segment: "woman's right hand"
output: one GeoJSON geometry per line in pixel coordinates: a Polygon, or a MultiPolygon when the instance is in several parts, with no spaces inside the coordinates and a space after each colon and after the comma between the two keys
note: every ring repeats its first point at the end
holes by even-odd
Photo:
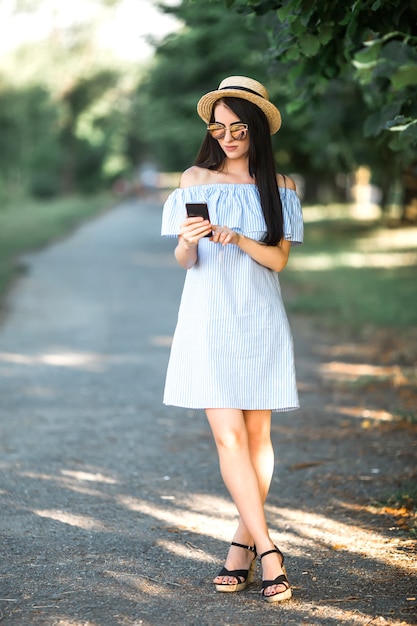
{"type": "Polygon", "coordinates": [[[196,246],[199,240],[204,237],[209,233],[211,234],[212,230],[211,223],[207,220],[205,220],[201,217],[188,217],[180,226],[180,235],[184,242],[190,246],[196,246]]]}

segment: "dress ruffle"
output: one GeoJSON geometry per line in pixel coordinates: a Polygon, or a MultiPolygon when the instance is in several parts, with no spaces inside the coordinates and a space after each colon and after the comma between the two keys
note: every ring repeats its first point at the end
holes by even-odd
{"type": "MultiPolygon", "coordinates": [[[[166,201],[164,206],[161,232],[162,236],[177,237],[180,231],[180,225],[186,218],[185,202],[207,202],[211,223],[215,225],[225,225],[238,232],[257,240],[261,240],[266,231],[266,225],[262,214],[259,210],[259,191],[255,184],[222,184],[216,184],[193,186],[185,188],[178,188],[172,192],[166,201]]],[[[280,188],[283,211],[284,239],[289,240],[294,245],[303,243],[303,222],[301,206],[298,196],[294,190],[285,188],[280,188]]]]}

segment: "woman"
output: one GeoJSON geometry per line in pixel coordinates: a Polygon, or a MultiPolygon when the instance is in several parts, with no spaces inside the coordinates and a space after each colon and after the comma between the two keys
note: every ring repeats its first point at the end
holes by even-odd
{"type": "Polygon", "coordinates": [[[270,539],[264,508],[273,473],[274,455],[270,437],[271,411],[289,411],[299,407],[295,376],[292,337],[281,296],[278,274],[287,264],[291,243],[301,243],[303,236],[302,215],[293,180],[276,174],[270,135],[280,129],[281,117],[278,109],[269,101],[267,91],[259,82],[246,77],[232,76],[222,81],[218,90],[207,93],[198,101],[197,112],[207,125],[207,132],[194,166],[182,173],[180,185],[165,202],[161,235],[179,237],[174,257],[187,272],[168,369],[164,398],[165,404],[205,410],[217,447],[222,477],[239,512],[239,521],[224,567],[213,581],[218,592],[242,591],[252,581],[256,554],[260,555],[263,575],[262,594],[269,603],[291,598],[291,591],[284,569],[284,557],[270,539]],[[185,204],[207,202],[210,221],[201,217],[187,217],[185,204]]]}

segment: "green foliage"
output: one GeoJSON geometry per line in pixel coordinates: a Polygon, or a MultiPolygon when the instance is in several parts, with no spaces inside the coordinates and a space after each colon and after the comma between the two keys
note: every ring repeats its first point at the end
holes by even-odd
{"type": "Polygon", "coordinates": [[[175,7],[164,6],[164,10],[175,15],[185,23],[183,29],[165,38],[162,43],[156,46],[155,58],[145,79],[139,85],[132,111],[129,140],[131,158],[137,162],[136,150],[148,149],[156,158],[162,168],[174,171],[182,170],[191,164],[196,154],[204,133],[204,125],[196,115],[196,105],[200,96],[207,91],[215,88],[226,75],[243,74],[256,76],[261,81],[265,78],[266,68],[263,59],[263,52],[267,46],[266,36],[252,18],[226,11],[221,0],[205,3],[203,12],[197,2],[186,1],[175,7]]]}
{"type": "Polygon", "coordinates": [[[0,89],[0,133],[1,139],[0,162],[0,195],[6,196],[10,193],[23,187],[27,188],[36,195],[43,196],[55,195],[59,187],[59,168],[62,161],[62,151],[59,141],[59,108],[52,101],[49,94],[43,87],[36,86],[17,89],[0,89]]]}
{"type": "Polygon", "coordinates": [[[275,60],[280,71],[285,71],[291,82],[293,96],[292,111],[301,110],[304,106],[319,103],[326,89],[326,84],[338,77],[344,80],[355,80],[361,87],[368,114],[364,127],[366,137],[379,137],[388,148],[395,151],[404,165],[414,161],[417,144],[417,4],[412,0],[367,0],[352,2],[336,2],[301,0],[227,0],[226,5],[241,13],[268,17],[268,28],[270,39],[270,56],[275,60]]]}
{"type": "MultiPolygon", "coordinates": [[[[0,129],[3,133],[0,148],[0,196],[7,197],[16,192],[27,192],[39,197],[48,197],[61,193],[71,193],[77,190],[90,192],[102,188],[127,169],[129,164],[125,156],[126,146],[128,93],[138,73],[137,67],[121,65],[111,55],[96,47],[96,23],[85,23],[81,20],[70,28],[57,26],[50,36],[40,41],[26,44],[2,56],[0,80],[0,129]]],[[[43,8],[44,0],[22,0],[16,7],[16,11],[29,12],[43,8]]],[[[95,4],[112,6],[120,0],[94,0],[95,4]]]]}
{"type": "MultiPolygon", "coordinates": [[[[85,191],[93,191],[99,189],[103,184],[106,177],[105,166],[106,160],[112,153],[117,143],[116,135],[124,128],[121,111],[114,106],[119,99],[117,87],[119,76],[115,70],[101,70],[87,77],[83,77],[63,94],[62,101],[65,111],[60,137],[65,150],[66,158],[63,170],[63,187],[65,191],[72,191],[78,189],[85,191]]],[[[118,147],[121,152],[124,148],[123,140],[118,147]]],[[[114,176],[119,172],[113,172],[114,176]]]]}
{"type": "Polygon", "coordinates": [[[51,197],[61,192],[96,191],[127,168],[127,161],[123,157],[125,150],[127,101],[120,86],[121,76],[117,70],[99,70],[70,82],[65,90],[55,95],[42,85],[13,87],[4,83],[0,88],[0,132],[2,139],[0,154],[0,196],[7,197],[16,192],[26,191],[37,197],[51,197]]]}
{"type": "Polygon", "coordinates": [[[401,255],[414,254],[414,249],[405,229],[405,235],[410,242],[408,248],[398,235],[390,241],[389,230],[381,237],[381,227],[347,219],[341,220],[307,222],[305,226],[305,242],[302,247],[294,250],[288,266],[283,277],[283,282],[297,286],[297,295],[288,306],[293,311],[315,315],[324,325],[341,324],[356,331],[367,325],[389,327],[414,328],[417,324],[417,308],[409,305],[417,300],[416,265],[401,264],[401,255]],[[387,259],[382,266],[384,255],[387,259]]]}

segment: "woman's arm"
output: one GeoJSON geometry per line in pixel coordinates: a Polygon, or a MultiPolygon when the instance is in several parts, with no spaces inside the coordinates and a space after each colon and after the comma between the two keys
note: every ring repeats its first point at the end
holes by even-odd
{"type": "Polygon", "coordinates": [[[277,246],[268,246],[262,243],[246,237],[240,234],[239,239],[237,244],[239,248],[250,256],[255,261],[274,271],[279,272],[283,270],[287,264],[290,252],[291,242],[286,240],[282,239],[277,246]]]}
{"type": "MultiPolygon", "coordinates": [[[[185,269],[189,269],[197,262],[198,254],[198,241],[209,232],[211,232],[212,228],[209,222],[200,217],[187,218],[181,225],[177,246],[174,253],[176,259],[180,266],[185,269]]],[[[183,172],[180,181],[180,187],[184,188],[190,186],[204,183],[204,177],[208,171],[194,166],[183,172]]]]}
{"type": "Polygon", "coordinates": [[[234,231],[226,227],[221,226],[219,227],[214,227],[214,233],[212,239],[214,243],[219,243],[223,245],[231,244],[236,245],[258,263],[274,271],[279,272],[284,269],[288,261],[290,250],[291,242],[286,240],[282,239],[277,246],[268,246],[261,242],[256,241],[234,231]]]}
{"type": "MultiPolygon", "coordinates": [[[[213,227],[214,231],[212,240],[216,243],[220,243],[223,245],[232,244],[236,245],[258,263],[274,271],[279,272],[283,270],[287,264],[291,246],[291,242],[283,239],[279,242],[277,246],[268,246],[261,242],[256,241],[234,231],[226,227],[221,226],[217,227],[213,227]]],[[[277,183],[279,187],[285,187],[288,189],[296,190],[295,182],[289,177],[277,174],[277,183]]]]}
{"type": "Polygon", "coordinates": [[[197,259],[197,244],[190,244],[184,240],[182,236],[179,236],[177,245],[174,252],[175,257],[179,265],[185,269],[189,269],[196,263],[197,259]]]}

